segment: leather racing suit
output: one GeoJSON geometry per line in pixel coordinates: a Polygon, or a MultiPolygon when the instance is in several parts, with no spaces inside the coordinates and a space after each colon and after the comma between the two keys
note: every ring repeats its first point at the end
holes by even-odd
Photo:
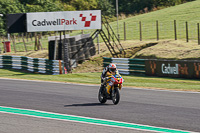
{"type": "Polygon", "coordinates": [[[102,85],[106,84],[107,93],[110,94],[110,90],[112,86],[113,86],[115,81],[114,82],[114,78],[113,81],[111,77],[111,79],[107,79],[110,77],[113,75],[114,75],[118,74],[119,76],[119,73],[117,69],[116,70],[114,73],[109,71],[109,67],[108,66],[104,68],[102,73],[101,76],[101,83],[102,85]]]}

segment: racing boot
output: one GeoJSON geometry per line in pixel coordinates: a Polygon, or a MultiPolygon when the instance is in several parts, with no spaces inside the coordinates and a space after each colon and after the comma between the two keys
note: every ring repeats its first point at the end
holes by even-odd
{"type": "Polygon", "coordinates": [[[120,91],[122,88],[122,84],[120,84],[119,87],[120,91]]]}
{"type": "Polygon", "coordinates": [[[111,96],[110,95],[110,91],[111,87],[109,84],[106,86],[107,92],[107,97],[111,96]]]}

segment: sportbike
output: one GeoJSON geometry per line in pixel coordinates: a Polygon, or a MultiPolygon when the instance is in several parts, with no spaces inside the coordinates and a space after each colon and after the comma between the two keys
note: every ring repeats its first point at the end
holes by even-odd
{"type": "Polygon", "coordinates": [[[110,90],[110,94],[107,93],[106,84],[101,85],[101,86],[99,90],[98,97],[99,102],[102,103],[106,103],[107,100],[112,100],[112,101],[115,105],[119,103],[120,99],[120,95],[119,90],[123,89],[122,88],[122,84],[124,81],[122,77],[118,75],[116,75],[112,76],[114,75],[110,76],[107,80],[111,80],[113,83],[114,81],[114,83],[110,90]]]}

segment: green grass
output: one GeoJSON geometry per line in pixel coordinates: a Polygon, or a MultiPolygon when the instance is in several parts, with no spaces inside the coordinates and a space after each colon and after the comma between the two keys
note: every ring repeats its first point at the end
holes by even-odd
{"type": "MultiPolygon", "coordinates": [[[[127,26],[126,29],[127,35],[127,39],[132,40],[139,40],[139,21],[143,22],[142,23],[142,27],[143,37],[146,40],[152,39],[156,39],[156,22],[158,19],[159,25],[159,29],[160,39],[174,39],[174,20],[178,21],[177,22],[177,29],[178,39],[182,39],[186,37],[185,28],[185,24],[186,20],[188,22],[189,30],[189,35],[190,39],[197,39],[197,23],[199,23],[200,17],[200,13],[199,15],[200,10],[199,6],[200,4],[200,0],[195,0],[197,1],[190,2],[172,7],[167,8],[135,16],[125,19],[119,21],[119,27],[121,39],[123,39],[124,35],[123,34],[123,24],[125,21],[127,26]]],[[[112,26],[115,30],[115,32],[117,28],[117,24],[118,23],[115,22],[111,23],[112,26]]]]}
{"type": "MultiPolygon", "coordinates": [[[[165,78],[154,77],[136,76],[123,76],[124,80],[125,78],[124,86],[129,87],[127,86],[136,87],[150,88],[161,89],[166,89],[173,90],[196,91],[200,92],[200,81],[198,80],[181,79],[165,78]]],[[[10,70],[0,69],[0,77],[3,78],[25,79],[30,80],[38,80],[54,82],[53,81],[59,82],[76,83],[95,84],[100,84],[100,77],[101,73],[84,73],[60,75],[51,75],[37,74],[21,72],[16,70],[10,70]]]]}

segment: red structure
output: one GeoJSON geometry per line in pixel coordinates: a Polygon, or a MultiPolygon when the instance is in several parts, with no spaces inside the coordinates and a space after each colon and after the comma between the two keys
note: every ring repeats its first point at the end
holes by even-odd
{"type": "Polygon", "coordinates": [[[6,49],[6,52],[11,52],[11,48],[10,41],[6,41],[2,42],[4,45],[6,49]]]}

